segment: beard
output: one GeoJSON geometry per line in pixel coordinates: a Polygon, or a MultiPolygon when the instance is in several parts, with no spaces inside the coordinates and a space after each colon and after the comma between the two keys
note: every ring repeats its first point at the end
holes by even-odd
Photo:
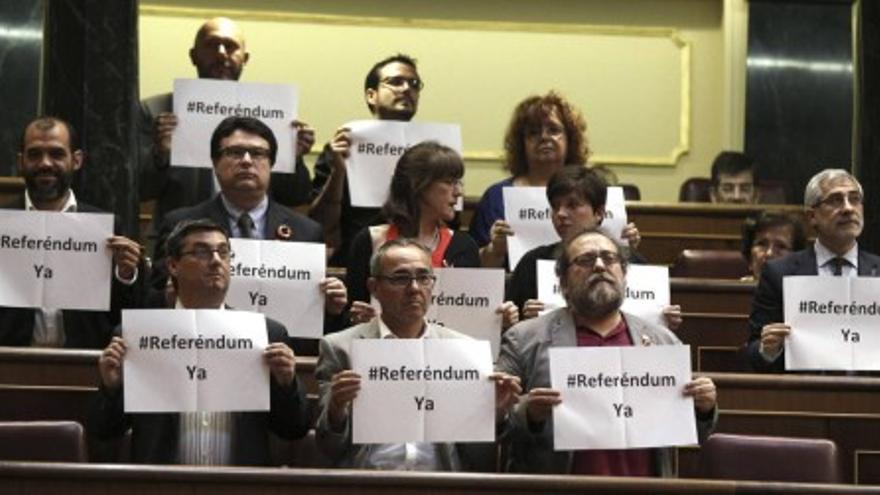
{"type": "Polygon", "coordinates": [[[624,287],[623,282],[619,283],[614,277],[607,273],[595,274],[587,278],[575,281],[569,281],[566,299],[569,307],[573,309],[577,314],[586,318],[601,318],[607,316],[621,307],[623,301],[624,287]]]}
{"type": "Polygon", "coordinates": [[[70,188],[73,174],[70,172],[58,169],[53,169],[49,171],[35,169],[27,172],[24,175],[27,191],[32,199],[38,201],[51,201],[64,197],[70,188]],[[40,175],[51,175],[57,180],[52,184],[42,184],[37,180],[40,175]]]}

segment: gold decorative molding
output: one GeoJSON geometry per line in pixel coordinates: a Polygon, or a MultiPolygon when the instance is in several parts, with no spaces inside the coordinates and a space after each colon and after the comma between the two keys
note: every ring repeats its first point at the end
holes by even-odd
{"type": "MultiPolygon", "coordinates": [[[[139,15],[205,19],[219,15],[243,20],[354,26],[362,27],[411,28],[508,32],[595,35],[666,38],[679,50],[680,97],[678,141],[666,155],[622,155],[598,153],[590,156],[589,161],[594,164],[674,167],[683,156],[691,151],[691,68],[692,42],[683,37],[677,29],[665,27],[637,27],[621,25],[601,25],[458,20],[419,18],[363,16],[301,13],[264,9],[249,10],[224,8],[216,9],[172,6],[145,2],[140,4],[139,15]]],[[[503,161],[504,154],[500,151],[478,150],[464,153],[464,159],[478,167],[503,161]]]]}

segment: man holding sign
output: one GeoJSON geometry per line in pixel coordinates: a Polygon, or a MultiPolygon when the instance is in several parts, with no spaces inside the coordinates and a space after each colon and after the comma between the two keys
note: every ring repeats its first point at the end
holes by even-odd
{"type": "MultiPolygon", "coordinates": [[[[172,94],[166,93],[146,99],[141,103],[141,200],[156,199],[157,203],[154,213],[156,226],[160,225],[165,214],[174,209],[193,205],[211,196],[212,180],[210,172],[198,168],[170,167],[171,136],[178,124],[178,118],[172,111],[172,94]]],[[[206,21],[197,32],[189,57],[200,79],[210,79],[238,81],[244,68],[250,57],[241,28],[231,19],[220,17],[206,21]]],[[[308,203],[310,192],[310,176],[301,156],[308,153],[314,142],[314,131],[306,124],[296,121],[291,124],[297,128],[296,159],[294,174],[273,174],[272,198],[289,207],[308,203]]]]}
{"type": "MultiPolygon", "coordinates": [[[[505,435],[512,443],[509,469],[516,472],[664,476],[673,476],[671,452],[665,449],[604,450],[559,451],[554,448],[553,408],[562,402],[560,390],[550,387],[550,350],[554,348],[577,347],[619,347],[681,344],[672,333],[620,311],[625,289],[626,261],[615,242],[599,232],[584,232],[566,241],[556,267],[567,306],[519,324],[504,334],[497,370],[520,378],[525,394],[508,415],[505,435]]],[[[710,429],[715,420],[716,389],[710,378],[700,377],[669,393],[693,397],[700,437],[710,429]]]]}
{"type": "MultiPolygon", "coordinates": [[[[117,335],[99,358],[100,390],[99,399],[90,416],[90,432],[101,438],[119,437],[132,428],[132,461],[138,463],[221,465],[269,465],[268,430],[285,439],[300,438],[307,432],[309,425],[304,387],[295,375],[296,359],[292,350],[282,342],[287,333],[282,325],[267,318],[265,330],[270,343],[263,352],[263,359],[270,372],[270,410],[266,412],[206,412],[138,414],[127,414],[124,408],[124,398],[122,368],[126,353],[143,350],[146,341],[128,342],[117,335]]],[[[230,245],[224,230],[207,219],[180,223],[168,237],[168,269],[176,288],[176,300],[172,307],[182,309],[223,309],[230,278],[230,245]]],[[[157,307],[169,307],[160,300],[157,307]]]]}
{"type": "MultiPolygon", "coordinates": [[[[334,255],[330,262],[335,266],[347,266],[351,240],[360,230],[378,221],[379,208],[353,207],[346,178],[346,160],[349,156],[351,147],[351,130],[345,126],[336,130],[330,143],[326,144],[315,164],[315,174],[313,185],[315,198],[310,215],[319,220],[326,230],[329,245],[334,249],[334,255]]],[[[386,58],[376,63],[367,74],[364,85],[364,97],[367,106],[374,119],[407,122],[411,121],[417,112],[420,94],[424,84],[418,73],[415,59],[403,54],[398,54],[386,58]]]]}
{"type": "Polygon", "coordinates": [[[862,231],[864,222],[863,189],[858,180],[847,171],[840,169],[826,169],[813,176],[805,188],[804,199],[805,216],[817,233],[816,243],[806,249],[766,263],[754,296],[749,322],[750,332],[748,347],[749,366],[758,371],[779,372],[784,370],[783,346],[785,340],[794,329],[785,322],[783,311],[783,277],[791,275],[855,276],[880,276],[880,257],[861,249],[856,240],[862,231]]]}
{"type": "MultiPolygon", "coordinates": [[[[167,215],[160,228],[156,251],[154,271],[151,284],[160,291],[166,288],[167,273],[164,266],[165,252],[165,239],[180,221],[207,218],[221,226],[230,237],[241,238],[322,243],[323,239],[321,226],[312,220],[291,210],[269,198],[267,193],[271,178],[270,171],[276,159],[277,142],[270,128],[259,120],[248,117],[227,117],[216,127],[211,139],[211,152],[214,168],[221,190],[217,196],[192,207],[175,210],[167,215]]],[[[325,295],[325,310],[331,315],[340,315],[348,301],[345,286],[338,278],[331,277],[321,281],[321,289],[325,295]]]]}
{"type": "MultiPolygon", "coordinates": [[[[319,446],[338,467],[421,470],[494,470],[494,445],[414,442],[387,444],[352,444],[352,403],[361,391],[363,377],[352,369],[352,345],[360,339],[468,339],[464,335],[448,328],[426,323],[425,318],[435,280],[429,251],[419,243],[406,239],[397,239],[380,246],[371,259],[371,276],[368,283],[372,296],[381,304],[381,315],[369,322],[360,324],[322,339],[316,375],[320,385],[320,406],[316,432],[319,446]]],[[[496,409],[504,411],[514,402],[520,390],[518,379],[501,374],[494,374],[496,409]]],[[[396,411],[386,411],[391,416],[396,411]]]]}
{"type": "MultiPolygon", "coordinates": [[[[118,311],[124,306],[134,305],[138,267],[141,261],[142,247],[131,239],[114,235],[106,239],[106,247],[111,251],[115,268],[114,282],[111,288],[110,311],[63,310],[57,307],[0,307],[0,346],[33,346],[101,349],[108,343],[113,328],[119,321],[118,311]]],[[[78,212],[99,213],[99,209],[78,201],[70,187],[74,173],[83,166],[84,156],[77,144],[76,133],[70,124],[56,117],[38,117],[25,127],[18,159],[19,169],[25,180],[26,188],[22,197],[7,205],[2,209],[70,213],[78,212]]],[[[36,266],[34,276],[41,277],[46,284],[62,279],[63,273],[58,273],[53,277],[51,268],[45,265],[36,266]]],[[[60,287],[65,292],[73,292],[77,287],[60,287]]],[[[59,272],[71,267],[53,266],[59,272]]],[[[61,233],[48,231],[48,235],[61,233]]],[[[2,277],[14,277],[10,273],[2,277]]]]}

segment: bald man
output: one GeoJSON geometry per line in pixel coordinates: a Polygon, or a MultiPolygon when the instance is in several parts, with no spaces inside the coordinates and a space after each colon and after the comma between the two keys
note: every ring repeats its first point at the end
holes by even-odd
{"type": "MultiPolygon", "coordinates": [[[[171,135],[178,122],[177,117],[171,112],[173,108],[172,94],[166,93],[143,100],[141,106],[141,144],[140,163],[141,177],[140,200],[157,200],[154,212],[155,225],[160,225],[165,214],[174,209],[193,205],[209,199],[215,192],[210,168],[170,167],[171,135]]],[[[242,30],[233,20],[222,17],[207,20],[197,31],[189,56],[199,78],[237,81],[250,58],[242,30]]],[[[291,124],[297,128],[297,152],[295,174],[272,173],[271,199],[290,207],[309,203],[311,187],[309,173],[302,159],[314,143],[314,131],[303,123],[295,121],[291,124]]]]}

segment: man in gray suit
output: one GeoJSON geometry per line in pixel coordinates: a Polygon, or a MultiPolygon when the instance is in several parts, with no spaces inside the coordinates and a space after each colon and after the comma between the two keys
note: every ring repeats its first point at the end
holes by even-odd
{"type": "MultiPolygon", "coordinates": [[[[507,415],[504,436],[511,444],[508,469],[515,472],[642,476],[673,476],[671,449],[662,449],[554,451],[552,409],[561,402],[560,391],[550,388],[549,349],[553,347],[675,345],[680,343],[676,336],[667,330],[620,311],[625,289],[626,259],[622,257],[616,243],[599,232],[586,231],[567,240],[557,263],[556,270],[567,306],[518,324],[504,334],[496,370],[520,378],[524,394],[507,415]]],[[[686,384],[682,393],[693,396],[700,439],[705,438],[716,420],[716,392],[714,383],[708,377],[700,377],[686,384]]]]}
{"type": "MultiPolygon", "coordinates": [[[[315,373],[320,385],[319,415],[316,427],[317,444],[337,467],[365,468],[395,470],[455,471],[495,471],[495,446],[483,444],[412,443],[353,445],[351,433],[351,403],[360,391],[361,377],[351,369],[350,348],[354,339],[425,338],[470,338],[453,330],[425,322],[425,315],[431,300],[431,293],[436,277],[433,273],[430,250],[410,239],[397,239],[378,247],[370,262],[371,276],[367,281],[370,292],[382,307],[381,315],[373,320],[324,337],[321,341],[319,357],[315,373]]],[[[496,409],[505,412],[515,401],[520,390],[517,379],[496,373],[496,409]]]]}

